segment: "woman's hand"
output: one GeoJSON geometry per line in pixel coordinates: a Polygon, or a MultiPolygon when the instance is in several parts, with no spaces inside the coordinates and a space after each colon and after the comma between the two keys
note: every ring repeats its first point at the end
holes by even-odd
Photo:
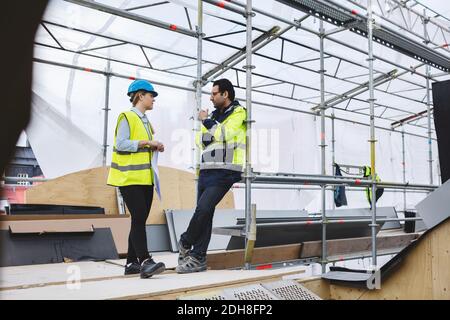
{"type": "Polygon", "coordinates": [[[153,151],[165,152],[164,151],[164,146],[161,142],[154,140],[141,140],[143,141],[139,141],[139,148],[148,147],[153,151]]]}
{"type": "Polygon", "coordinates": [[[148,141],[148,145],[152,151],[155,151],[164,152],[164,146],[161,142],[154,140],[150,141],[148,141]]]}

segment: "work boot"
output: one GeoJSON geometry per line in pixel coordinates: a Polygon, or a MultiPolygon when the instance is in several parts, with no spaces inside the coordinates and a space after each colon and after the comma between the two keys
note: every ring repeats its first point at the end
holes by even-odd
{"type": "Polygon", "coordinates": [[[181,238],[178,243],[179,252],[178,261],[178,265],[182,264],[183,260],[188,256],[191,250],[191,248],[186,248],[183,244],[181,238]]]}
{"type": "Polygon", "coordinates": [[[141,265],[136,261],[137,262],[133,262],[126,264],[125,269],[124,275],[126,275],[139,274],[141,270],[141,265]]]}
{"type": "Polygon", "coordinates": [[[152,258],[149,258],[144,261],[143,261],[141,265],[140,276],[142,278],[149,278],[153,276],[161,273],[165,271],[165,264],[161,262],[156,263],[152,258]]]}
{"type": "Polygon", "coordinates": [[[201,259],[195,257],[191,255],[187,255],[182,261],[176,268],[176,272],[181,274],[206,271],[207,269],[206,257],[205,257],[201,259]]]}

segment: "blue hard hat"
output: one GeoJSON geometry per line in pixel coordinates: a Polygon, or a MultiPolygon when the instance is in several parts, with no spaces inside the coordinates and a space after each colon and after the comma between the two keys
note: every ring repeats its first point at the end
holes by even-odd
{"type": "Polygon", "coordinates": [[[127,95],[130,96],[131,96],[131,94],[140,90],[143,90],[151,93],[153,96],[154,97],[158,96],[158,93],[155,91],[153,86],[149,81],[145,80],[135,80],[129,86],[127,95]]]}

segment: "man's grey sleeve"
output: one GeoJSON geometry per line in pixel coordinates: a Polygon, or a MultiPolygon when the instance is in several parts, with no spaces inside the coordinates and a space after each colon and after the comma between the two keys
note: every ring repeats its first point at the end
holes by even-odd
{"type": "Polygon", "coordinates": [[[138,149],[139,140],[130,140],[130,130],[128,122],[126,119],[122,119],[118,126],[116,141],[116,147],[118,151],[132,152],[136,152],[138,149]]]}

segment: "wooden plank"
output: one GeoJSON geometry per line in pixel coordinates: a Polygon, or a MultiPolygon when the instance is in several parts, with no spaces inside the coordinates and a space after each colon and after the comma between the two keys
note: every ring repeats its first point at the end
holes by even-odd
{"type": "MultiPolygon", "coordinates": [[[[303,259],[321,256],[321,241],[313,241],[311,242],[305,242],[301,244],[295,244],[257,248],[254,249],[254,256],[251,264],[263,264],[290,260],[303,259]]],[[[371,242],[371,237],[366,237],[362,238],[340,239],[327,241],[328,247],[328,255],[333,256],[346,255],[357,252],[360,253],[370,250],[371,242]]],[[[232,250],[221,252],[209,253],[207,257],[209,266],[213,269],[220,269],[235,268],[244,265],[244,254],[245,250],[242,249],[238,250],[232,250]]],[[[413,240],[417,238],[418,234],[399,234],[397,235],[388,235],[377,238],[377,246],[379,250],[398,248],[406,246],[413,240]]]]}
{"type": "Polygon", "coordinates": [[[9,226],[9,229],[12,234],[31,234],[62,233],[92,233],[95,231],[92,225],[88,223],[84,223],[77,225],[71,224],[67,224],[51,226],[47,226],[32,224],[14,224],[9,226]]]}
{"type": "MultiPolygon", "coordinates": [[[[104,207],[106,215],[119,215],[115,188],[106,184],[109,167],[99,167],[69,174],[46,182],[31,188],[26,191],[25,196],[25,202],[31,204],[81,205],[82,206],[95,206],[104,207]]],[[[195,177],[192,173],[159,165],[161,191],[163,200],[162,202],[158,199],[156,193],[154,193],[153,204],[146,224],[166,224],[164,209],[191,209],[195,208],[195,199],[196,195],[195,188],[195,177]]],[[[216,208],[229,209],[234,209],[234,198],[232,192],[228,192],[216,208]]]]}
{"type": "Polygon", "coordinates": [[[191,274],[186,274],[166,273],[155,276],[150,279],[140,279],[136,277],[115,279],[99,281],[90,281],[84,283],[74,290],[65,284],[48,286],[40,288],[35,288],[11,290],[2,291],[2,300],[17,299],[118,299],[141,299],[176,294],[180,295],[187,291],[218,288],[224,286],[238,284],[250,281],[262,281],[300,272],[304,271],[304,267],[300,266],[287,268],[270,270],[214,270],[191,274]]]}
{"type": "Polygon", "coordinates": [[[0,272],[2,276],[0,283],[0,291],[12,290],[63,284],[67,283],[68,277],[68,271],[79,271],[80,279],[82,282],[96,279],[115,278],[113,277],[123,276],[124,267],[102,262],[93,262],[87,261],[85,262],[63,263],[7,267],[0,268],[0,272]]]}
{"type": "MultiPolygon", "coordinates": [[[[330,256],[344,255],[356,252],[362,252],[371,250],[371,237],[363,237],[359,238],[327,240],[327,255],[330,256]]],[[[415,233],[410,234],[392,235],[385,235],[377,237],[377,249],[380,250],[407,246],[412,241],[418,238],[419,235],[415,233]]],[[[321,256],[322,254],[322,241],[311,241],[309,242],[304,242],[301,254],[301,258],[307,258],[321,256]]]]}
{"type": "MultiPolygon", "coordinates": [[[[253,255],[252,264],[263,264],[289,260],[299,259],[302,245],[300,244],[293,244],[295,245],[271,246],[272,247],[254,248],[253,255]]],[[[243,248],[238,250],[231,250],[223,252],[211,253],[207,255],[208,266],[214,270],[226,269],[240,267],[244,265],[244,257],[245,251],[243,248]]]]}
{"type": "MultiPolygon", "coordinates": [[[[124,276],[124,267],[126,263],[126,259],[120,260],[110,260],[98,262],[87,261],[68,263],[60,263],[6,267],[0,267],[0,273],[2,276],[0,280],[0,291],[48,286],[65,284],[68,279],[68,271],[73,270],[79,270],[80,279],[81,283],[124,278],[139,277],[139,275],[130,275],[124,276]]],[[[167,269],[174,268],[177,264],[177,254],[154,253],[153,257],[156,261],[165,263],[167,269]]],[[[174,271],[169,272],[174,273],[174,271]]]]}
{"type": "Polygon", "coordinates": [[[105,167],[100,167],[73,173],[51,180],[28,189],[25,193],[25,203],[32,204],[78,205],[83,206],[97,206],[105,208],[105,214],[118,214],[118,210],[116,196],[114,188],[106,186],[106,182],[109,168],[105,167]]]}
{"type": "Polygon", "coordinates": [[[126,215],[105,215],[101,214],[101,215],[94,214],[90,215],[78,214],[76,215],[10,215],[0,216],[0,223],[4,221],[28,221],[33,220],[31,221],[50,220],[67,220],[69,219],[73,220],[78,219],[102,219],[109,218],[107,219],[119,218],[130,217],[126,215]]]}
{"type": "MultiPolygon", "coordinates": [[[[137,299],[138,300],[174,300],[188,296],[194,296],[199,297],[198,301],[203,297],[221,293],[224,289],[233,288],[255,284],[260,284],[270,282],[284,280],[282,278],[290,274],[285,274],[281,275],[272,276],[250,280],[247,279],[235,281],[229,284],[209,287],[205,289],[200,288],[192,289],[165,294],[153,295],[145,298],[137,299]]],[[[300,273],[304,272],[304,270],[301,270],[294,273],[300,273]]]]}

